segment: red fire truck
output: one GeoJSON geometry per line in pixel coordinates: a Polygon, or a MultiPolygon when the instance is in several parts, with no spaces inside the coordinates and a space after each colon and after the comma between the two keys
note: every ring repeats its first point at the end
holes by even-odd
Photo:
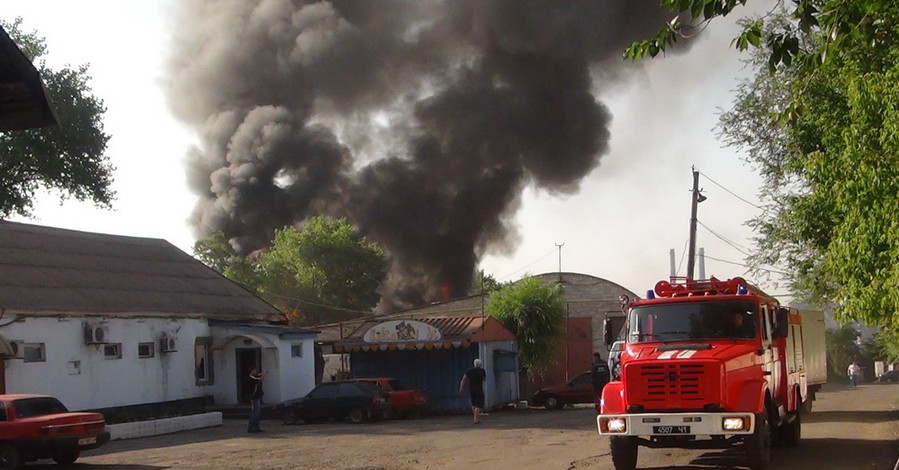
{"type": "MultiPolygon", "coordinates": [[[[642,299],[629,303],[624,299],[627,316],[623,331],[625,345],[620,357],[620,377],[604,386],[598,407],[597,424],[599,433],[610,437],[611,456],[616,470],[636,469],[638,447],[724,448],[742,446],[751,469],[762,470],[769,468],[771,445],[796,446],[801,436],[801,411],[812,399],[816,385],[809,383],[806,363],[820,360],[809,361],[804,351],[824,352],[823,328],[810,328],[803,334],[803,316],[796,310],[780,306],[777,300],[738,277],[724,281],[714,279],[661,281],[642,299]]],[[[607,322],[606,343],[616,340],[607,322]]]]}

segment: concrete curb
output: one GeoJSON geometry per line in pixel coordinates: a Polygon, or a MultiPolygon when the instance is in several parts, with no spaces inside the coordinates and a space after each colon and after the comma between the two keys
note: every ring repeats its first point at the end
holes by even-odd
{"type": "Polygon", "coordinates": [[[118,440],[145,437],[173,433],[181,431],[220,426],[222,425],[222,412],[209,412],[201,414],[127,423],[107,425],[107,429],[111,435],[111,440],[118,440]]]}

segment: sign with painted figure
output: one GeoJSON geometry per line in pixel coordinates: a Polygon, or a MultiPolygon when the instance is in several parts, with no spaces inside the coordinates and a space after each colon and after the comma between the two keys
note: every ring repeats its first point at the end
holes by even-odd
{"type": "Polygon", "coordinates": [[[434,341],[442,339],[442,333],[435,327],[422,322],[411,320],[392,320],[376,324],[363,334],[363,341],[370,343],[391,342],[420,341],[434,341]]]}

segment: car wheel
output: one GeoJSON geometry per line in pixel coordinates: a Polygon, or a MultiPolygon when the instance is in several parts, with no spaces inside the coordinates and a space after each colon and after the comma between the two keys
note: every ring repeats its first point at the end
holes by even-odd
{"type": "Polygon", "coordinates": [[[77,450],[68,450],[70,451],[61,452],[53,456],[53,461],[60,465],[69,466],[75,463],[75,461],[79,458],[80,452],[77,450]]]}
{"type": "Polygon", "coordinates": [[[22,467],[23,463],[18,449],[13,445],[9,443],[0,443],[0,470],[16,470],[22,467]]]}
{"type": "Polygon", "coordinates": [[[295,409],[291,408],[286,408],[282,415],[282,419],[285,425],[289,425],[296,424],[299,420],[299,414],[295,409]]]}
{"type": "Polygon", "coordinates": [[[354,408],[349,412],[348,416],[351,423],[355,424],[359,424],[365,422],[367,417],[367,414],[365,410],[361,408],[354,408]]]}
{"type": "Polygon", "coordinates": [[[557,397],[551,396],[546,398],[544,405],[545,408],[551,410],[557,410],[562,408],[563,404],[559,401],[557,397]]]}

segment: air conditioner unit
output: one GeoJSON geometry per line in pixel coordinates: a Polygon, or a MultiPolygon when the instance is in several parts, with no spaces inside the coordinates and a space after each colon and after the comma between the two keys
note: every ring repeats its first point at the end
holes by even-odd
{"type": "Polygon", "coordinates": [[[107,342],[106,337],[107,337],[107,333],[105,328],[101,326],[86,324],[84,328],[84,339],[86,344],[99,344],[107,342]]]}
{"type": "Polygon", "coordinates": [[[172,337],[164,337],[160,339],[160,352],[176,352],[176,339],[172,337]]]}
{"type": "Polygon", "coordinates": [[[20,340],[14,340],[9,342],[13,353],[14,354],[8,358],[23,359],[24,349],[24,341],[20,340]]]}

